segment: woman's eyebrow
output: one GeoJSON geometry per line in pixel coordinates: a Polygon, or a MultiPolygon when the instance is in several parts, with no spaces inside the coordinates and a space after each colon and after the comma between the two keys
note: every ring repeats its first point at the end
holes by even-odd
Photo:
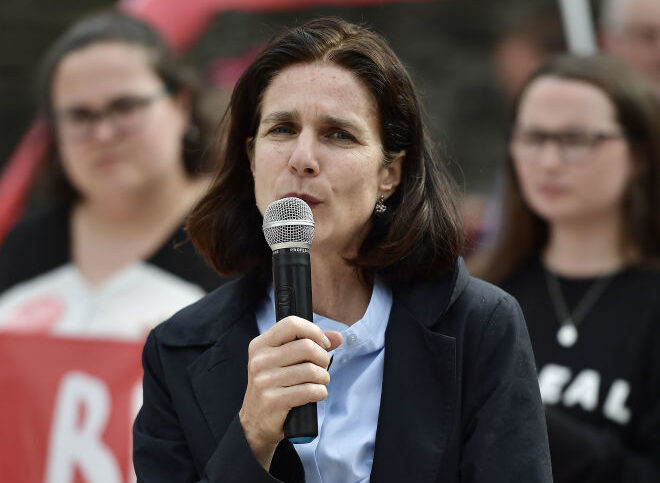
{"type": "Polygon", "coordinates": [[[106,109],[112,106],[127,101],[140,100],[150,96],[147,96],[129,92],[125,92],[127,93],[119,94],[109,99],[106,99],[102,106],[97,107],[91,106],[89,102],[87,101],[76,100],[66,103],[59,107],[54,106],[55,110],[66,111],[79,111],[92,112],[106,109]]]}
{"type": "Polygon", "coordinates": [[[323,124],[347,130],[353,132],[357,134],[363,134],[364,129],[357,124],[350,120],[333,116],[322,116],[322,122],[323,124]]]}
{"type": "Polygon", "coordinates": [[[270,113],[262,118],[261,122],[265,123],[290,122],[297,118],[297,114],[296,111],[275,111],[270,113]]]}

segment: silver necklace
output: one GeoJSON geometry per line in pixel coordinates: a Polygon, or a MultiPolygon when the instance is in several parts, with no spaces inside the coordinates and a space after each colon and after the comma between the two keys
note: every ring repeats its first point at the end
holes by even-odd
{"type": "Polygon", "coordinates": [[[553,307],[560,324],[556,334],[557,341],[561,346],[566,348],[571,347],[577,342],[578,336],[578,327],[595,304],[615,275],[612,274],[594,281],[585,293],[573,311],[569,311],[558,280],[556,276],[548,270],[544,269],[545,278],[553,307]]]}

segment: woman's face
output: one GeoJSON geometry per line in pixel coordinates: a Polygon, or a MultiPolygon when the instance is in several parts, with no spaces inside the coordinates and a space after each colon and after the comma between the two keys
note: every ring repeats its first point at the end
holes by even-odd
{"type": "Polygon", "coordinates": [[[633,173],[633,162],[629,147],[617,122],[614,106],[603,91],[585,82],[548,77],[541,77],[529,86],[521,99],[513,138],[510,147],[515,169],[524,198],[533,211],[548,222],[574,221],[583,222],[601,217],[619,217],[625,190],[633,173]]]}
{"type": "Polygon", "coordinates": [[[271,202],[291,195],[304,199],[312,209],[315,221],[315,234],[312,246],[312,251],[338,253],[344,256],[353,256],[367,233],[376,201],[381,193],[387,198],[398,185],[400,176],[400,158],[385,168],[383,164],[383,148],[380,136],[378,107],[369,91],[350,71],[329,63],[310,63],[290,66],[275,76],[263,96],[260,121],[252,147],[248,147],[254,179],[257,205],[262,214],[271,202]]]}
{"type": "Polygon", "coordinates": [[[51,86],[51,93],[59,149],[64,169],[70,181],[85,198],[111,202],[126,196],[143,195],[151,189],[158,189],[175,176],[185,176],[182,158],[182,139],[189,122],[189,109],[185,99],[170,96],[165,92],[163,82],[151,68],[146,52],[142,48],[118,42],[96,43],[72,52],[61,60],[54,74],[51,86]]]}

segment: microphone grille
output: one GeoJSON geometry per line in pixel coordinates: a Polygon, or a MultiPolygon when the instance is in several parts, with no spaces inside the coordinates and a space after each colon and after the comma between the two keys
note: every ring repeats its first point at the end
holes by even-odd
{"type": "Polygon", "coordinates": [[[313,215],[311,209],[302,199],[294,197],[288,197],[273,202],[266,208],[263,219],[263,232],[269,247],[273,250],[277,249],[282,244],[304,245],[307,249],[312,241],[314,233],[314,224],[313,215]]]}

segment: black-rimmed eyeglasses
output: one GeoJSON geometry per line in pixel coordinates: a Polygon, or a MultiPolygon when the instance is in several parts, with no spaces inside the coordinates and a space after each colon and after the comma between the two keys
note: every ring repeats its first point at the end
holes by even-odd
{"type": "Polygon", "coordinates": [[[514,158],[522,162],[534,161],[538,159],[546,142],[550,141],[558,146],[561,158],[568,163],[580,163],[588,160],[595,150],[607,141],[620,139],[624,137],[622,133],[618,132],[572,130],[553,132],[532,129],[532,130],[515,130],[511,140],[511,152],[514,158]]]}
{"type": "Polygon", "coordinates": [[[164,87],[152,94],[143,96],[137,95],[127,95],[115,98],[108,103],[105,108],[96,110],[85,107],[74,107],[54,111],[54,119],[59,132],[65,138],[77,142],[89,139],[96,124],[107,118],[115,129],[122,134],[132,132],[138,129],[143,119],[143,113],[148,106],[167,95],[169,91],[164,87]]]}

